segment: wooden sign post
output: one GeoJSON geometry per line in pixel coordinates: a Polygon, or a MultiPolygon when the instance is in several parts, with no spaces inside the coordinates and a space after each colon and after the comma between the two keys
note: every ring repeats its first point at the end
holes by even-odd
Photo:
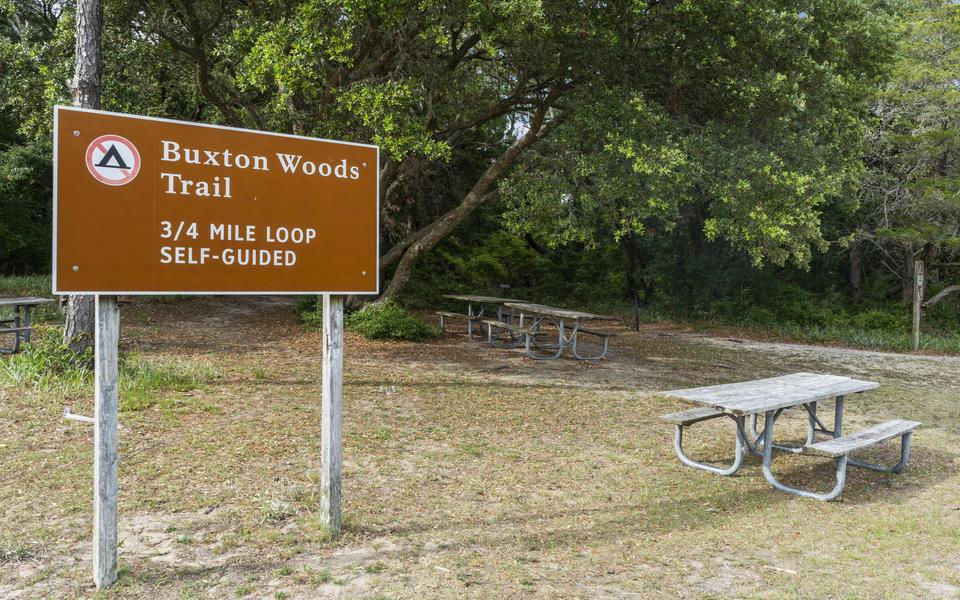
{"type": "Polygon", "coordinates": [[[118,510],[118,389],[119,295],[180,294],[316,294],[324,296],[321,449],[322,520],[333,536],[341,532],[341,436],[343,375],[343,299],[346,294],[379,294],[379,149],[375,146],[57,106],[54,112],[54,199],[53,294],[96,294],[94,480],[94,581],[99,588],[112,584],[117,576],[118,510]]]}
{"type": "Polygon", "coordinates": [[[341,441],[343,374],[343,315],[344,297],[339,295],[323,295],[322,414],[321,457],[321,521],[334,537],[340,534],[341,526],[341,511],[340,507],[341,489],[342,446],[341,441]]]}
{"type": "Polygon", "coordinates": [[[118,392],[119,385],[118,352],[120,314],[116,296],[108,295],[96,295],[95,308],[95,391],[94,414],[94,538],[93,576],[97,588],[111,585],[117,579],[118,503],[118,392]]]}
{"type": "Polygon", "coordinates": [[[924,289],[925,273],[924,262],[920,260],[916,260],[914,264],[914,283],[913,306],[913,327],[912,332],[913,350],[916,351],[919,349],[921,318],[925,291],[924,289]]]}

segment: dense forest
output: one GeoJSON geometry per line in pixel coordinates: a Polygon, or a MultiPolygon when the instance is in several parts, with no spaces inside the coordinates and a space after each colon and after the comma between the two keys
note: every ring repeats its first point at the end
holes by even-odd
{"type": "MultiPolygon", "coordinates": [[[[694,1],[663,0],[598,2],[556,0],[438,1],[314,0],[108,0],[104,1],[102,107],[109,110],[372,143],[381,146],[381,264],[385,295],[413,305],[435,305],[443,291],[503,291],[537,300],[641,310],[645,315],[720,320],[754,325],[895,330],[907,327],[915,258],[925,261],[930,293],[960,282],[960,83],[960,5],[948,0],[694,1]]],[[[0,30],[0,195],[5,217],[0,226],[0,270],[5,274],[46,273],[50,263],[52,106],[69,103],[74,51],[74,4],[63,0],[6,0],[0,30]]],[[[925,326],[933,332],[955,330],[960,319],[955,296],[930,308],[925,326]]]]}

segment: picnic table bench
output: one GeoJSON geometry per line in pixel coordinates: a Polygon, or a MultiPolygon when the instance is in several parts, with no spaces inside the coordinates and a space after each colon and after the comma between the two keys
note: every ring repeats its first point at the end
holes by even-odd
{"type": "MultiPolygon", "coordinates": [[[[615,337],[615,333],[589,329],[582,326],[582,321],[603,320],[614,320],[614,317],[524,302],[505,302],[504,306],[519,312],[519,331],[523,336],[526,351],[529,357],[538,360],[551,360],[559,358],[566,347],[570,347],[572,355],[579,360],[600,360],[607,354],[609,347],[609,338],[615,337]],[[600,338],[603,346],[595,355],[582,355],[577,348],[580,333],[600,338]],[[549,335],[541,327],[547,321],[555,326],[557,339],[556,343],[539,342],[539,338],[549,335]]],[[[488,338],[492,338],[493,328],[509,329],[501,325],[494,323],[488,323],[488,338]]]]}
{"type": "Polygon", "coordinates": [[[446,319],[461,319],[466,321],[468,336],[473,337],[473,326],[480,323],[491,311],[495,311],[499,321],[512,321],[512,311],[504,312],[504,305],[509,302],[525,302],[524,300],[478,295],[466,295],[450,294],[442,297],[467,303],[467,314],[457,313],[446,311],[436,311],[442,332],[446,330],[446,319]]]}
{"type": "Polygon", "coordinates": [[[850,465],[886,472],[899,473],[906,467],[909,457],[912,432],[921,424],[916,421],[897,419],[878,424],[850,435],[842,435],[845,397],[878,388],[878,383],[834,375],[807,373],[796,373],[790,375],[737,383],[666,391],[664,395],[689,401],[701,406],[686,411],[664,415],[660,418],[675,425],[674,450],[683,464],[727,477],[738,471],[746,454],[762,457],[764,476],[774,489],[827,502],[839,496],[845,486],[846,468],[850,465]],[[726,416],[735,422],[735,446],[733,463],[725,467],[695,461],[685,454],[682,447],[684,429],[696,423],[726,416]],[[832,491],[821,493],[787,485],[777,480],[772,470],[773,450],[833,458],[835,462],[835,483],[832,491]],[[774,443],[774,424],[784,411],[793,407],[803,407],[807,414],[807,439],[801,447],[774,443]],[[900,461],[891,468],[854,459],[849,454],[898,437],[902,440],[900,461]],[[833,429],[827,429],[817,415],[817,402],[835,399],[833,429]],[[764,427],[761,433],[756,428],[759,414],[764,415],[764,427]],[[817,442],[816,434],[830,435],[830,439],[817,442]],[[746,423],[750,417],[749,431],[746,423]]]}
{"type": "Polygon", "coordinates": [[[9,297],[0,299],[0,306],[12,306],[14,313],[12,318],[0,319],[0,335],[13,334],[13,346],[0,348],[0,353],[9,354],[18,352],[23,341],[29,343],[33,329],[31,325],[31,311],[33,307],[54,302],[51,298],[35,297],[9,297]]]}

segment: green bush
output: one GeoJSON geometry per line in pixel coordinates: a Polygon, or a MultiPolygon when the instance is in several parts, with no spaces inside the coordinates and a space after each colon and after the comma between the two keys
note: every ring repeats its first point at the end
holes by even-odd
{"type": "Polygon", "coordinates": [[[306,326],[307,329],[313,331],[322,331],[322,301],[320,296],[303,296],[298,298],[294,306],[294,311],[299,321],[306,326]]]}
{"type": "Polygon", "coordinates": [[[870,331],[880,331],[901,332],[906,330],[908,324],[904,316],[885,311],[877,310],[870,310],[857,314],[854,318],[855,324],[862,329],[870,331]]]}
{"type": "Polygon", "coordinates": [[[16,386],[41,388],[56,384],[81,384],[88,378],[93,360],[93,348],[79,356],[63,343],[57,331],[38,331],[34,335],[31,344],[25,344],[20,352],[0,362],[0,381],[16,386]]]}
{"type": "MultiPolygon", "coordinates": [[[[61,342],[59,327],[37,330],[31,343],[24,345],[21,352],[0,361],[0,387],[51,391],[69,397],[90,393],[93,382],[93,349],[78,355],[61,342]]],[[[125,353],[120,353],[120,410],[139,410],[167,400],[172,401],[168,392],[184,392],[201,387],[216,376],[216,372],[206,365],[189,361],[169,360],[149,362],[125,353]]]]}
{"type": "Polygon", "coordinates": [[[347,317],[346,326],[370,339],[388,339],[392,340],[421,341],[439,336],[440,332],[439,328],[430,325],[411,315],[401,306],[395,302],[389,301],[368,305],[347,317]]]}

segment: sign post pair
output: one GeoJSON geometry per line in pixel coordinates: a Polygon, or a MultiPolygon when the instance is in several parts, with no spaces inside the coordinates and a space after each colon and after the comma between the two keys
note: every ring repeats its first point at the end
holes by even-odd
{"type": "Polygon", "coordinates": [[[117,574],[118,406],[118,349],[120,322],[117,295],[204,294],[323,294],[323,361],[321,449],[322,519],[335,535],[340,531],[340,493],[344,294],[379,294],[379,150],[374,146],[57,106],[54,113],[54,205],[53,294],[96,294],[94,456],[94,580],[99,588],[112,584],[117,574]]]}

